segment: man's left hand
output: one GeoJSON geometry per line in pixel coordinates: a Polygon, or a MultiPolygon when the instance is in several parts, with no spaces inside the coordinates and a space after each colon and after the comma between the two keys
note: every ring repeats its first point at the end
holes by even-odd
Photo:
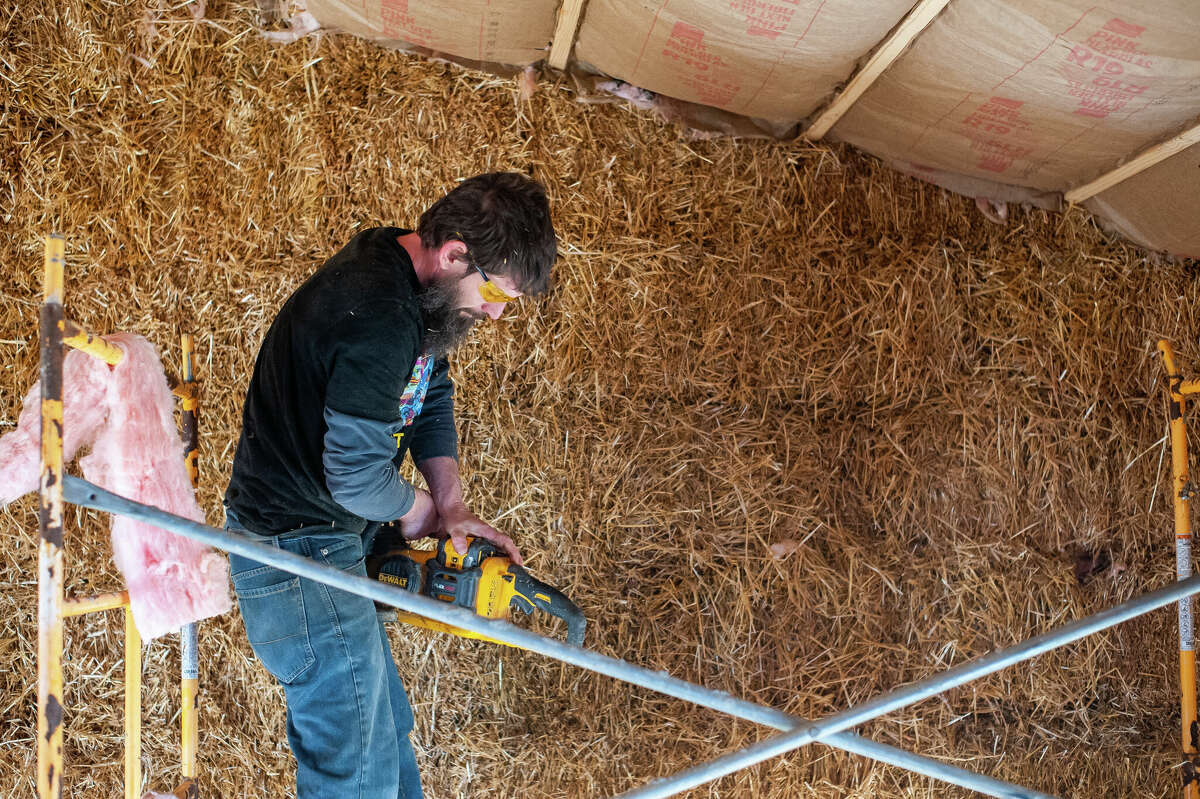
{"type": "Polygon", "coordinates": [[[489,525],[471,512],[464,504],[459,503],[445,508],[438,508],[442,528],[450,538],[456,550],[465,554],[468,545],[466,540],[468,536],[486,539],[494,544],[510,557],[515,565],[523,565],[523,560],[516,545],[510,537],[489,525]]]}

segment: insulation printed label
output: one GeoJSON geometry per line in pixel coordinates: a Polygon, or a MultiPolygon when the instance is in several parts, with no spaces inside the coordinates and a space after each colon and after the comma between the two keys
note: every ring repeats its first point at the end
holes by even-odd
{"type": "Polygon", "coordinates": [[[1137,40],[1145,31],[1145,27],[1132,24],[1113,17],[1081,44],[1074,46],[1066,55],[1059,71],[1067,83],[1068,96],[1079,99],[1074,113],[1081,116],[1102,119],[1125,108],[1130,102],[1152,88],[1156,81],[1152,71],[1156,61],[1140,49],[1137,40]]]}
{"type": "Polygon", "coordinates": [[[416,45],[432,48],[434,36],[432,28],[425,26],[418,25],[415,19],[409,11],[409,0],[381,0],[380,15],[383,33],[389,38],[402,39],[416,45]]]}
{"type": "Polygon", "coordinates": [[[857,0],[589,0],[580,27],[574,54],[579,61],[634,86],[670,97],[771,121],[799,121],[825,102],[839,83],[849,78],[859,60],[882,40],[912,6],[912,0],[878,0],[868,4],[857,0]]]}
{"type": "MultiPolygon", "coordinates": [[[[1115,17],[1100,22],[1087,20],[1086,13],[1075,30],[1083,29],[1083,43],[1073,44],[1062,34],[1054,40],[1070,46],[1051,47],[1042,52],[1060,52],[1058,59],[1050,65],[1060,82],[1057,88],[1063,110],[1069,109],[1078,120],[1075,124],[1087,126],[1076,137],[1098,125],[1098,121],[1123,110],[1156,83],[1150,72],[1155,61],[1139,48],[1137,40],[1147,29],[1115,17]],[[1086,25],[1098,25],[1089,35],[1086,25]]],[[[979,155],[975,165],[981,170],[999,174],[1015,172],[1014,178],[1026,178],[1058,152],[1061,140],[1070,134],[1070,127],[1055,129],[1022,116],[1020,109],[1026,102],[1016,97],[992,96],[961,121],[960,132],[979,155]],[[1038,129],[1046,128],[1039,137],[1038,129]]],[[[1029,79],[1037,79],[1036,57],[1021,67],[1029,69],[1029,79]]],[[[1136,114],[1139,109],[1129,109],[1128,115],[1136,114]]]]}
{"type": "MultiPolygon", "coordinates": [[[[1182,600],[1178,604],[1180,647],[1181,651],[1193,651],[1194,647],[1193,634],[1193,598],[1189,596],[1182,600]]],[[[1191,538],[1176,538],[1177,579],[1182,580],[1187,579],[1191,574],[1191,538]]]]}
{"type": "Polygon", "coordinates": [[[683,83],[693,90],[699,102],[720,107],[728,105],[741,89],[734,72],[720,56],[709,52],[704,43],[705,31],[681,21],[675,23],[662,51],[664,57],[674,61],[683,68],[683,83]]]}
{"type": "Polygon", "coordinates": [[[964,135],[971,141],[972,149],[978,153],[977,167],[990,172],[1003,173],[1017,160],[1027,157],[1034,149],[1032,125],[1021,113],[1022,101],[1001,97],[991,97],[962,121],[964,135]]]}
{"type": "Polygon", "coordinates": [[[792,0],[782,3],[765,2],[764,0],[732,0],[729,5],[730,9],[745,18],[746,30],[747,35],[774,40],[790,26],[800,0],[792,0]]]}
{"type": "Polygon", "coordinates": [[[553,37],[557,1],[553,0],[307,0],[308,11],[323,27],[343,31],[401,47],[416,46],[452,56],[475,61],[522,65],[544,59],[547,42],[553,37]]]}
{"type": "Polygon", "coordinates": [[[1087,182],[1194,121],[1200,101],[1200,17],[1194,0],[1158,0],[1153,6],[1070,0],[1048,3],[1037,0],[993,0],[987,4],[951,3],[838,123],[835,135],[887,159],[1044,192],[1060,192],[1087,182]]]}
{"type": "Polygon", "coordinates": [[[479,60],[484,60],[484,54],[496,51],[499,46],[502,37],[501,26],[501,20],[493,15],[485,16],[481,28],[481,39],[479,56],[479,60]]]}

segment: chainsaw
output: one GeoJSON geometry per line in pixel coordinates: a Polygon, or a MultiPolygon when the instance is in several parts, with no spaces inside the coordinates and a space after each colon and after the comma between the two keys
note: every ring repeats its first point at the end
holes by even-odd
{"type": "MultiPolygon", "coordinates": [[[[522,567],[513,564],[511,559],[500,554],[500,550],[487,539],[468,537],[467,552],[459,553],[449,538],[442,539],[433,550],[394,548],[368,559],[368,574],[376,579],[418,594],[471,610],[484,618],[507,620],[512,609],[531,614],[536,608],[567,623],[567,643],[582,646],[587,621],[578,607],[560,591],[534,578],[522,567]]],[[[396,620],[433,630],[450,633],[468,638],[504,643],[492,638],[397,609],[396,620]]]]}

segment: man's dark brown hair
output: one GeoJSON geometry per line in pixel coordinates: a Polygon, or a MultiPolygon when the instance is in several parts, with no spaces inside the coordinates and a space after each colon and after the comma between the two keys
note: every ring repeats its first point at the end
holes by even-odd
{"type": "Polygon", "coordinates": [[[519,173],[498,172],[476,176],[464,181],[429,208],[420,218],[417,231],[424,247],[435,250],[449,240],[461,240],[467,247],[467,257],[487,273],[510,277],[521,292],[531,295],[541,294],[548,289],[551,268],[556,258],[557,244],[545,190],[539,183],[519,173]]]}

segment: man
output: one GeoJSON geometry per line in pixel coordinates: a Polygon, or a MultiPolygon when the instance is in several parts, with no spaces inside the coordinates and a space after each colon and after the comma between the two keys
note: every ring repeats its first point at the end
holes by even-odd
{"type": "MultiPolygon", "coordinates": [[[[468,179],[423,213],[416,231],[381,227],[360,232],[289,298],[262,342],[245,402],[242,431],[226,496],[227,526],[251,538],[362,576],[378,522],[397,521],[404,539],[447,534],[463,552],[467,534],[492,540],[519,563],[521,557],[513,541],[478,518],[464,505],[458,473],[452,390],[445,357],[480,319],[499,317],[508,301],[546,291],[557,246],[543,187],[517,173],[494,173],[468,179]],[[429,489],[408,485],[396,469],[409,452],[429,489]]],[[[297,797],[419,799],[423,794],[411,740],[412,712],[373,601],[231,554],[231,574],[248,637],[257,656],[284,688],[287,704],[287,735],[297,761],[297,797]]]]}

